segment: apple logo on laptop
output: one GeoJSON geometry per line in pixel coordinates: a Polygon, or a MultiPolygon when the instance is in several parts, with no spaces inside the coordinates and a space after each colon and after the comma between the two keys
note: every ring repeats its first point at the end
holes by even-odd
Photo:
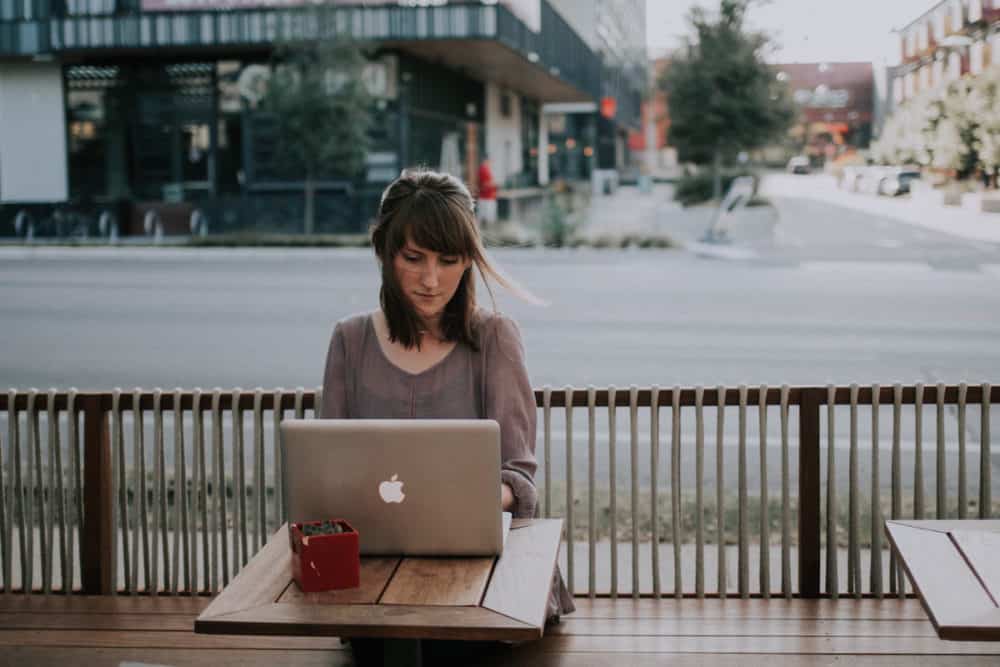
{"type": "Polygon", "coordinates": [[[397,481],[398,474],[393,474],[390,480],[381,482],[379,486],[379,494],[383,501],[387,503],[400,503],[404,500],[405,495],[402,491],[403,481],[397,481]]]}

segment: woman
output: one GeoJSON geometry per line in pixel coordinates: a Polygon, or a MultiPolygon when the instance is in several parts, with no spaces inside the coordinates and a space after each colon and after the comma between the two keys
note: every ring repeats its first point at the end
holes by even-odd
{"type": "MultiPolygon", "coordinates": [[[[455,177],[430,171],[407,170],[384,190],[371,240],[381,269],[380,309],[337,322],[330,344],[324,377],[322,416],[326,418],[480,418],[497,420],[501,433],[501,496],[503,509],[516,517],[533,518],[538,496],[533,478],[537,465],[535,457],[536,404],[528,377],[518,326],[508,317],[476,307],[474,266],[488,288],[490,278],[530,301],[535,299],[503,277],[488,260],[478,232],[473,201],[468,189],[455,177]]],[[[575,608],[557,570],[547,611],[550,622],[575,608]]]]}

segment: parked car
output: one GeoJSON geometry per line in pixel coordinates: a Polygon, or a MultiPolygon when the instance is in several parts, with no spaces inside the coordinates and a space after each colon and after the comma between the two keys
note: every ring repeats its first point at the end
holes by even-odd
{"type": "Polygon", "coordinates": [[[811,164],[808,156],[802,155],[794,156],[788,161],[786,168],[786,172],[793,174],[807,174],[811,173],[811,164]]]}
{"type": "Polygon", "coordinates": [[[878,194],[886,196],[896,196],[910,193],[910,185],[912,181],[922,178],[920,172],[917,168],[911,167],[896,167],[887,169],[882,175],[878,183],[878,194]]]}

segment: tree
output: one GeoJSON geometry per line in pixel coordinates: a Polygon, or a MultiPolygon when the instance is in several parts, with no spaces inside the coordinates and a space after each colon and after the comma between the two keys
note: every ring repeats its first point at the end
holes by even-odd
{"type": "Polygon", "coordinates": [[[303,180],[305,192],[304,230],[308,235],[315,230],[315,192],[317,180],[327,177],[353,178],[362,168],[366,160],[369,138],[371,100],[362,75],[367,60],[359,47],[340,35],[332,39],[284,44],[276,49],[267,90],[261,100],[261,111],[271,114],[277,127],[277,140],[274,158],[280,170],[303,180]]]}
{"type": "Polygon", "coordinates": [[[671,113],[670,141],[677,150],[681,160],[713,166],[715,199],[721,198],[721,167],[742,151],[761,147],[785,134],[797,115],[786,84],[777,79],[775,72],[762,58],[771,41],[765,34],[745,29],[745,19],[750,0],[721,0],[718,17],[709,16],[702,8],[694,8],[688,16],[694,32],[694,41],[674,59],[658,83],[668,96],[671,113]]]}

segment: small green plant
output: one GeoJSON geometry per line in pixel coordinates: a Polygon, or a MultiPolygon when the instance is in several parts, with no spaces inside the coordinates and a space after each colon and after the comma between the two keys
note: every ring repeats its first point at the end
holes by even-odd
{"type": "Polygon", "coordinates": [[[326,520],[321,523],[308,523],[302,524],[301,529],[303,535],[307,537],[314,536],[324,535],[341,534],[349,531],[340,523],[326,520]]]}
{"type": "Polygon", "coordinates": [[[575,230],[576,226],[555,196],[550,195],[547,198],[543,215],[542,226],[542,236],[544,245],[551,247],[562,247],[567,246],[575,230]]]}

